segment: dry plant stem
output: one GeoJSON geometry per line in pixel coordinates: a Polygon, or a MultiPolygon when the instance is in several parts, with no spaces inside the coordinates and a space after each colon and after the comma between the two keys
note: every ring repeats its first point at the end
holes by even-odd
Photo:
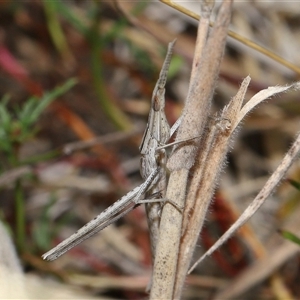
{"type": "MultiPolygon", "coordinates": [[[[160,238],[157,246],[159,249],[156,253],[157,256],[155,262],[152,281],[152,285],[150,299],[172,299],[173,290],[174,288],[176,268],[179,245],[180,229],[182,220],[182,216],[178,210],[171,210],[168,214],[164,213],[168,205],[167,203],[162,214],[160,228],[160,234],[167,235],[169,236],[168,243],[164,242],[163,238],[160,238]],[[171,228],[168,224],[168,220],[174,224],[171,228]]],[[[184,207],[185,195],[185,190],[189,169],[181,168],[181,170],[171,174],[167,191],[166,198],[174,202],[180,207],[184,207]],[[177,190],[178,180],[182,180],[183,184],[181,189],[177,190]]],[[[209,26],[209,14],[208,19],[204,17],[200,23],[199,21],[198,34],[195,52],[198,55],[195,55],[191,75],[190,95],[194,95],[193,91],[197,85],[199,74],[200,60],[208,34],[209,26]]],[[[197,134],[200,136],[202,129],[197,134]]],[[[197,110],[199,114],[203,113],[199,110],[197,110]]],[[[210,103],[205,103],[207,107],[210,103]]],[[[191,168],[193,162],[189,164],[191,168]]],[[[204,117],[202,121],[206,121],[204,117]]],[[[189,96],[187,100],[189,102],[189,96]]],[[[179,131],[177,136],[180,134],[179,131]]]]}
{"type": "Polygon", "coordinates": [[[273,293],[274,297],[275,297],[280,300],[293,300],[297,299],[293,297],[292,293],[284,283],[281,276],[280,277],[279,272],[274,272],[271,277],[270,279],[270,283],[271,289],[273,293]]]}
{"type": "Polygon", "coordinates": [[[208,131],[206,134],[206,138],[202,140],[202,146],[200,149],[199,159],[195,165],[189,190],[186,201],[186,207],[184,211],[184,219],[182,231],[182,241],[180,246],[180,250],[178,263],[176,283],[175,298],[180,298],[184,282],[198,239],[205,217],[211,199],[219,176],[220,171],[230,144],[231,130],[231,124],[234,123],[244,99],[245,94],[250,81],[248,76],[243,82],[238,93],[225,108],[220,116],[214,119],[210,122],[208,131]]]}
{"type": "MultiPolygon", "coordinates": [[[[194,78],[196,74],[200,76],[201,69],[199,69],[199,66],[201,62],[203,52],[204,52],[210,24],[209,23],[211,12],[213,8],[214,3],[212,1],[210,6],[201,5],[202,18],[199,22],[198,27],[197,40],[195,46],[195,50],[194,54],[193,65],[190,79],[190,83],[195,82],[194,78]]],[[[192,86],[190,84],[190,89],[189,93],[192,90],[192,86]]],[[[188,102],[189,100],[189,96],[187,100],[188,102]]]]}
{"type": "MultiPolygon", "coordinates": [[[[181,125],[178,131],[177,138],[178,141],[188,140],[196,136],[201,136],[207,120],[209,114],[211,103],[223,53],[226,40],[227,29],[230,21],[231,5],[232,1],[227,1],[222,4],[218,15],[215,26],[210,33],[205,46],[197,44],[205,40],[201,37],[197,38],[196,53],[201,55],[201,61],[198,57],[194,59],[192,75],[189,92],[187,98],[186,105],[183,112],[181,125]],[[201,52],[198,51],[199,48],[203,48],[201,52]]],[[[193,166],[198,147],[200,146],[194,143],[191,142],[183,147],[182,144],[176,146],[168,162],[168,169],[172,172],[183,169],[189,169],[193,166]]],[[[203,33],[200,28],[199,33],[203,33]]],[[[201,20],[200,27],[201,29],[201,20]]]]}
{"type": "MultiPolygon", "coordinates": [[[[213,94],[226,39],[227,30],[230,20],[232,1],[227,1],[222,3],[215,26],[209,36],[206,44],[202,45],[206,39],[208,28],[207,22],[212,8],[211,2],[202,4],[202,10],[204,17],[199,26],[201,29],[202,22],[207,29],[204,34],[200,28],[198,32],[205,36],[198,36],[196,44],[196,54],[202,56],[194,58],[192,75],[190,86],[185,108],[183,113],[182,122],[177,135],[177,140],[187,140],[193,137],[202,135],[209,113],[213,94]]],[[[179,245],[181,236],[182,214],[173,206],[167,203],[164,208],[162,214],[160,228],[160,237],[158,242],[153,277],[153,283],[150,296],[150,299],[174,299],[173,295],[176,273],[179,245]]],[[[184,207],[189,170],[193,166],[199,145],[193,141],[183,145],[176,146],[174,151],[168,162],[167,166],[171,173],[168,186],[166,198],[174,203],[179,207],[184,207]]]]}
{"type": "MultiPolygon", "coordinates": [[[[199,216],[203,212],[195,212],[199,209],[196,201],[202,202],[198,205],[201,206],[204,201],[202,197],[194,196],[199,193],[200,182],[204,176],[207,165],[210,167],[211,164],[210,159],[214,158],[212,163],[215,164],[215,156],[213,154],[222,152],[217,146],[223,142],[217,136],[220,132],[220,128],[223,133],[228,130],[228,126],[230,126],[230,131],[233,132],[234,128],[232,125],[237,117],[248,86],[250,82],[250,77],[244,78],[244,80],[237,94],[225,108],[221,116],[217,116],[207,125],[208,129],[204,139],[201,142],[202,145],[199,152],[199,157],[195,166],[192,180],[190,185],[184,212],[184,217],[182,229],[182,235],[184,236],[185,232],[188,228],[188,225],[193,214],[197,214],[197,218],[201,223],[199,216]],[[216,146],[217,137],[219,144],[216,146]]],[[[181,248],[185,248],[182,243],[181,248]]]]}

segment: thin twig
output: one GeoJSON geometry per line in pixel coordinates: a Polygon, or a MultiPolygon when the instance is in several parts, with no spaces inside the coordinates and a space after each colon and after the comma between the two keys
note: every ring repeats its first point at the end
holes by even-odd
{"type": "Polygon", "coordinates": [[[116,132],[104,135],[105,136],[96,137],[89,140],[72,142],[67,144],[63,147],[63,153],[67,155],[69,155],[75,151],[82,150],[87,148],[92,147],[98,144],[104,144],[123,141],[133,137],[138,134],[142,134],[142,130],[141,130],[137,128],[127,132],[116,132]]]}

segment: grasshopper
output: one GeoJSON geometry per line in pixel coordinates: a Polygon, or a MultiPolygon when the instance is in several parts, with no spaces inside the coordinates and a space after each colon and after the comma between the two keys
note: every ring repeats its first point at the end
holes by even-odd
{"type": "MultiPolygon", "coordinates": [[[[165,148],[158,151],[157,148],[167,143],[170,138],[170,127],[165,114],[165,86],[167,79],[167,74],[171,59],[172,52],[175,42],[175,40],[169,44],[168,51],[157,82],[153,91],[148,121],[140,147],[141,159],[140,172],[144,180],[157,168],[159,168],[159,173],[155,179],[153,186],[146,191],[146,198],[153,194],[160,193],[163,199],[165,197],[166,185],[166,169],[167,157],[165,148]]],[[[159,223],[160,219],[159,215],[162,206],[162,202],[146,203],[146,209],[151,245],[152,257],[154,258],[156,246],[159,234],[159,223]]]]}
{"type": "MultiPolygon", "coordinates": [[[[140,185],[129,192],[124,196],[118,200],[68,238],[46,253],[42,255],[43,260],[53,261],[65,253],[69,250],[100,231],[120,218],[141,204],[146,203],[147,207],[148,221],[150,228],[150,233],[152,244],[152,252],[154,256],[156,241],[158,237],[159,215],[159,211],[162,205],[151,205],[164,200],[162,199],[153,199],[157,194],[165,191],[166,174],[165,172],[166,156],[165,149],[156,149],[160,146],[164,145],[170,138],[170,127],[166,119],[164,111],[164,96],[166,79],[171,57],[171,53],[175,43],[175,41],[169,44],[167,55],[152,95],[151,106],[148,122],[142,141],[140,148],[141,154],[141,167],[140,169],[144,182],[140,185]]],[[[177,121],[171,130],[174,134],[179,124],[177,121]]]]}

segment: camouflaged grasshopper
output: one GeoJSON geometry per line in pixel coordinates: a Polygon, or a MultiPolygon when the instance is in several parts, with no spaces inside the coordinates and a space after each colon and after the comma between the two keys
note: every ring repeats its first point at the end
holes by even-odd
{"type": "Polygon", "coordinates": [[[120,218],[139,205],[145,203],[147,207],[146,209],[147,213],[153,254],[154,256],[156,242],[158,238],[159,218],[159,213],[165,192],[166,180],[166,173],[165,166],[167,158],[165,149],[163,147],[179,126],[179,122],[175,123],[171,130],[169,125],[166,119],[164,110],[165,102],[164,95],[168,69],[170,64],[171,55],[175,42],[174,40],[169,45],[167,54],[161,71],[153,92],[150,111],[147,125],[140,148],[141,156],[141,165],[140,169],[144,182],[140,185],[129,192],[110,206],[68,238],[46,253],[41,257],[45,260],[51,261],[56,259],[65,253],[69,250],[100,231],[120,218]],[[152,198],[162,193],[162,198],[156,199],[152,198]]]}

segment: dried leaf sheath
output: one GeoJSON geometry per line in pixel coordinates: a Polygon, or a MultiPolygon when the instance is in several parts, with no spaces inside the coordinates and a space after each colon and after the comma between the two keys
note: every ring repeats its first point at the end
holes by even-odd
{"type": "MultiPolygon", "coordinates": [[[[239,229],[244,223],[248,221],[264,202],[270,194],[276,187],[298,155],[300,150],[300,138],[299,135],[293,145],[284,158],[281,163],[260,192],[239,218],[200,259],[199,258],[190,270],[189,273],[202,261],[216,250],[233,235],[235,231],[239,229]]],[[[240,109],[240,105],[236,105],[239,101],[239,95],[244,94],[250,81],[248,76],[244,81],[236,97],[234,97],[228,106],[226,106],[223,112],[223,117],[230,120],[232,125],[230,131],[231,136],[238,125],[248,112],[252,110],[257,105],[271,96],[293,89],[300,89],[300,82],[284,87],[280,86],[274,87],[270,87],[261,91],[255,95],[240,109]]]]}

